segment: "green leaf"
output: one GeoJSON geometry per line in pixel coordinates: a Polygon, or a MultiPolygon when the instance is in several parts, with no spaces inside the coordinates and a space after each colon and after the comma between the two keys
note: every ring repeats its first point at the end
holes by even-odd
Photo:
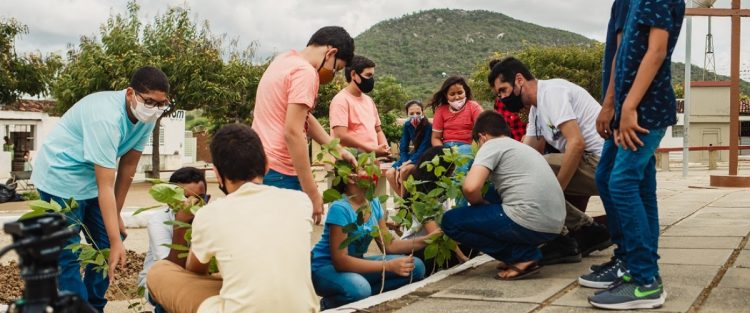
{"type": "Polygon", "coordinates": [[[167,220],[169,221],[165,221],[164,224],[172,226],[178,226],[178,228],[192,228],[192,225],[188,223],[180,221],[174,220],[167,220]]]}
{"type": "Polygon", "coordinates": [[[70,211],[75,209],[79,206],[77,201],[72,197],[66,202],[67,209],[66,207],[66,211],[70,211]]]}
{"type": "Polygon", "coordinates": [[[185,201],[184,191],[181,187],[171,184],[162,184],[164,183],[155,185],[150,188],[149,193],[152,197],[152,198],[158,202],[168,204],[172,204],[178,201],[185,201]]]}
{"type": "Polygon", "coordinates": [[[438,245],[433,243],[427,245],[424,252],[425,259],[431,259],[435,257],[437,255],[438,251],[438,245]]]}
{"type": "Polygon", "coordinates": [[[341,228],[344,233],[350,233],[355,231],[359,228],[358,227],[356,223],[351,223],[349,224],[348,224],[341,228]]]}
{"type": "Polygon", "coordinates": [[[74,253],[81,249],[81,244],[79,243],[74,243],[65,247],[64,249],[66,249],[70,250],[74,253]]]}
{"type": "MultiPolygon", "coordinates": [[[[55,206],[51,203],[57,203],[53,201],[49,202],[41,200],[34,200],[29,203],[29,206],[32,210],[37,211],[55,211],[55,206]]],[[[58,206],[59,208],[59,203],[58,206]]]]}
{"type": "Polygon", "coordinates": [[[137,215],[146,211],[148,211],[157,208],[163,207],[163,205],[155,205],[153,206],[141,208],[135,211],[132,215],[137,215]]]}
{"type": "Polygon", "coordinates": [[[440,158],[437,154],[431,161],[432,165],[434,166],[438,166],[440,162],[440,158]]]}
{"type": "Polygon", "coordinates": [[[355,235],[351,235],[351,234],[339,245],[339,249],[345,249],[353,242],[359,239],[363,236],[364,236],[364,233],[359,233],[355,235]]]}
{"type": "Polygon", "coordinates": [[[37,210],[33,211],[30,211],[26,213],[23,214],[19,219],[19,220],[23,220],[36,217],[41,216],[47,213],[46,211],[42,211],[37,210]]]}
{"type": "Polygon", "coordinates": [[[338,200],[342,198],[342,196],[337,190],[333,189],[327,189],[323,194],[323,199],[324,203],[330,203],[338,200]]]}
{"type": "Polygon", "coordinates": [[[189,249],[187,246],[178,244],[163,244],[161,245],[167,247],[176,251],[189,251],[189,249]]]}

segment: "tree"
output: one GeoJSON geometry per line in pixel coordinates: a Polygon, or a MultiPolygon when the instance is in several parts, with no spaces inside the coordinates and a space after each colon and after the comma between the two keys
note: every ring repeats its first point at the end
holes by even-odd
{"type": "Polygon", "coordinates": [[[413,97],[410,94],[397,80],[393,75],[385,75],[384,76],[380,76],[371,95],[378,108],[380,115],[393,111],[402,111],[405,103],[413,97]]]}
{"type": "Polygon", "coordinates": [[[28,27],[13,19],[0,19],[0,104],[7,104],[15,102],[21,95],[26,94],[33,96],[47,94],[50,82],[62,65],[62,61],[59,55],[51,54],[45,57],[39,53],[35,53],[18,56],[15,51],[14,46],[16,37],[28,32],[28,27]]]}
{"type": "Polygon", "coordinates": [[[476,99],[486,102],[494,101],[495,96],[490,89],[487,80],[489,71],[488,64],[491,59],[501,59],[507,56],[513,56],[522,61],[537,79],[563,78],[584,88],[596,99],[601,99],[601,83],[603,51],[603,45],[598,43],[587,46],[580,45],[560,46],[527,46],[515,52],[507,53],[496,52],[486,59],[476,64],[470,79],[470,84],[476,99]]]}
{"type": "MultiPolygon", "coordinates": [[[[68,63],[53,87],[53,94],[58,100],[58,110],[63,112],[83,97],[93,92],[105,90],[118,90],[126,88],[133,71],[144,65],[152,65],[161,69],[169,77],[171,88],[170,97],[175,106],[162,116],[167,116],[176,108],[187,110],[224,108],[232,104],[246,103],[254,97],[254,88],[249,88],[246,93],[235,89],[244,84],[240,75],[256,73],[240,69],[250,66],[249,59],[242,59],[240,54],[232,56],[226,66],[222,58],[222,37],[212,34],[207,22],[198,23],[192,20],[189,8],[170,8],[165,13],[154,18],[153,23],[143,26],[138,17],[139,7],[135,1],[129,1],[127,14],[110,16],[107,21],[100,29],[101,40],[83,36],[77,50],[71,49],[68,53],[68,63]],[[227,73],[234,81],[228,80],[227,73]]],[[[159,140],[153,140],[151,177],[159,177],[159,140]]],[[[249,116],[250,109],[232,111],[239,120],[249,116]]],[[[158,138],[160,118],[152,134],[153,138],[158,138]]],[[[243,78],[250,82],[255,81],[251,76],[243,78]]]]}

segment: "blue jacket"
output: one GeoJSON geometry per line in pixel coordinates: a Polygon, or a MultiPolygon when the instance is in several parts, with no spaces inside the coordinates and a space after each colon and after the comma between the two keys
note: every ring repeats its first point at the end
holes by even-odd
{"type": "Polygon", "coordinates": [[[416,128],[407,120],[404,125],[402,137],[400,143],[400,157],[398,161],[394,162],[393,167],[397,168],[401,166],[403,162],[410,160],[412,164],[416,165],[419,159],[422,155],[431,145],[431,141],[432,125],[428,123],[423,134],[423,137],[419,147],[415,147],[415,151],[410,154],[409,151],[409,146],[416,135],[416,128]]]}

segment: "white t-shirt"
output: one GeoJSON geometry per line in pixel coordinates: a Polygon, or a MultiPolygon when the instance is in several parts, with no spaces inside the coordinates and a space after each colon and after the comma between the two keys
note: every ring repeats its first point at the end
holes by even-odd
{"type": "Polygon", "coordinates": [[[579,86],[563,79],[553,79],[549,80],[538,80],[537,87],[537,105],[530,108],[526,136],[543,136],[547,143],[564,153],[567,142],[559,128],[562,123],[572,120],[576,120],[583,136],[585,144],[584,151],[600,156],[604,140],[599,135],[596,130],[596,120],[601,109],[600,105],[586,90],[579,86]]]}
{"type": "Polygon", "coordinates": [[[165,206],[156,210],[149,219],[147,227],[149,238],[149,247],[145,257],[143,270],[139,274],[138,287],[146,287],[146,276],[150,268],[154,263],[167,257],[170,251],[170,247],[164,246],[172,243],[173,227],[169,225],[163,224],[167,221],[171,221],[175,220],[175,215],[172,210],[165,206]]]}
{"type": "Polygon", "coordinates": [[[208,263],[212,257],[216,258],[223,281],[219,295],[208,298],[200,305],[198,312],[318,312],[319,301],[312,285],[310,245],[312,229],[312,204],[307,195],[302,192],[251,183],[247,183],[224,198],[213,201],[197,211],[193,222],[191,251],[201,263],[208,263]]]}

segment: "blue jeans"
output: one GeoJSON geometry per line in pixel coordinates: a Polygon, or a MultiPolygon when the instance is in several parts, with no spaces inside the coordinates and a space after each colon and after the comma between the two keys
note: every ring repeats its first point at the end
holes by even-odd
{"type": "MultiPolygon", "coordinates": [[[[109,285],[109,280],[101,273],[95,272],[90,264],[85,267],[83,278],[80,271],[81,266],[78,260],[79,252],[74,253],[69,249],[63,249],[59,259],[60,275],[58,279],[58,286],[60,290],[73,292],[79,295],[84,301],[88,301],[98,312],[103,312],[107,302],[105,295],[109,285]]],[[[75,224],[75,228],[80,232],[81,228],[77,221],[85,225],[91,235],[84,233],[87,243],[96,245],[97,249],[105,249],[110,247],[108,236],[105,228],[97,198],[83,200],[77,199],[78,207],[65,215],[69,226],[75,224]]],[[[54,200],[65,208],[65,199],[51,195],[39,189],[40,199],[44,201],[54,200]]],[[[65,245],[81,243],[80,236],[72,236],[65,245]]]]}
{"type": "Polygon", "coordinates": [[[298,176],[285,175],[274,170],[269,170],[267,174],[264,177],[263,184],[280,188],[302,191],[302,188],[298,176]]]}
{"type": "Polygon", "coordinates": [[[537,232],[526,228],[513,222],[505,213],[500,203],[455,208],[446,212],[442,218],[441,227],[444,233],[464,246],[481,251],[507,264],[529,261],[537,261],[541,259],[542,255],[538,245],[556,238],[559,234],[537,232]]]}
{"type": "Polygon", "coordinates": [[[149,293],[146,297],[149,303],[153,306],[154,306],[154,313],[167,313],[167,311],[157,302],[153,298],[149,293]]]}
{"type": "Polygon", "coordinates": [[[616,157],[618,152],[618,148],[615,144],[613,138],[609,137],[604,143],[599,163],[596,169],[595,177],[597,188],[607,216],[607,227],[610,234],[611,240],[616,246],[614,250],[614,256],[619,259],[625,261],[625,251],[623,235],[620,225],[620,220],[609,190],[609,184],[616,157]]]}
{"type": "MultiPolygon", "coordinates": [[[[312,280],[316,293],[323,298],[321,301],[321,310],[333,308],[357,301],[369,297],[380,290],[382,281],[381,272],[364,273],[338,272],[331,263],[312,272],[312,280]]],[[[410,277],[399,276],[390,272],[386,272],[385,279],[384,291],[394,290],[409,283],[410,277]]],[[[411,278],[413,283],[423,279],[425,274],[425,267],[423,263],[420,259],[415,257],[414,262],[415,267],[411,278]]],[[[375,261],[382,261],[382,255],[365,256],[365,259],[375,261]]],[[[387,255],[385,260],[390,260],[405,257],[402,255],[387,255]]]]}
{"type": "MultiPolygon", "coordinates": [[[[627,150],[620,148],[609,148],[615,150],[614,160],[610,169],[608,185],[600,185],[600,193],[609,193],[610,210],[616,212],[616,219],[618,220],[623,239],[625,260],[631,275],[637,283],[646,284],[650,283],[659,275],[657,262],[659,258],[657,251],[658,247],[659,227],[656,191],[656,171],[654,154],[665,132],[665,128],[652,130],[648,134],[638,134],[638,138],[645,144],[636,151],[627,150]]],[[[608,219],[613,218],[608,210],[608,219]]],[[[602,172],[607,172],[607,168],[602,168],[602,172]]],[[[602,177],[607,176],[603,173],[602,177]]]]}
{"type": "MultiPolygon", "coordinates": [[[[448,148],[457,147],[457,151],[459,154],[471,156],[471,145],[461,142],[452,141],[444,143],[443,147],[448,148]]],[[[459,173],[467,174],[470,168],[473,163],[473,158],[469,162],[455,169],[454,176],[459,173]]],[[[467,200],[461,196],[456,199],[456,206],[459,207],[467,206],[468,204],[467,200]]]]}

